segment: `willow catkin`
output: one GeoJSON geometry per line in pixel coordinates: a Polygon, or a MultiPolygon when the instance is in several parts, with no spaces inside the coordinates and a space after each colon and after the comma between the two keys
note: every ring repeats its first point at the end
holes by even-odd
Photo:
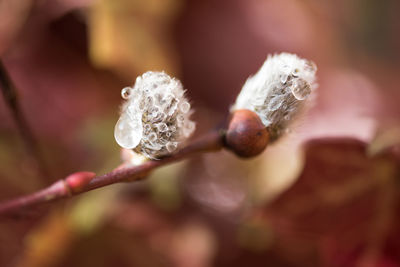
{"type": "Polygon", "coordinates": [[[312,93],[316,89],[315,76],[317,68],[313,62],[300,58],[294,54],[282,53],[273,56],[269,56],[259,71],[253,76],[248,78],[236,100],[235,104],[232,106],[231,111],[246,109],[253,111],[259,116],[263,123],[269,130],[271,141],[278,139],[285,131],[292,122],[302,113],[307,102],[311,99],[312,93]]]}
{"type": "Polygon", "coordinates": [[[178,149],[184,142],[195,131],[195,123],[189,119],[192,112],[190,104],[184,95],[185,92],[180,81],[171,77],[163,72],[153,72],[149,71],[138,77],[133,87],[127,87],[121,90],[122,97],[126,100],[122,107],[120,117],[116,125],[114,134],[117,142],[123,148],[130,149],[139,154],[151,159],[156,159],[160,157],[171,153],[178,149]]]}

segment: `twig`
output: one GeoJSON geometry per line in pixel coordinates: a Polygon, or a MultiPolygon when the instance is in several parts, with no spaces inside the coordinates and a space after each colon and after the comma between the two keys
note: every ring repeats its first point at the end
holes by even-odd
{"type": "Polygon", "coordinates": [[[148,161],[140,165],[131,167],[119,168],[109,173],[94,177],[95,173],[82,172],[76,173],[69,176],[64,179],[59,180],[48,187],[37,192],[11,200],[0,203],[0,217],[15,214],[25,208],[34,206],[59,199],[66,198],[105,186],[121,182],[128,182],[138,180],[144,178],[150,171],[162,166],[187,158],[194,154],[219,150],[224,146],[223,141],[224,136],[222,131],[214,131],[193,142],[183,149],[172,155],[159,160],[148,161]]]}
{"type": "Polygon", "coordinates": [[[14,121],[22,138],[27,151],[32,161],[36,166],[37,171],[40,176],[44,178],[50,177],[41,154],[37,143],[32,131],[27,122],[20,107],[15,86],[9,76],[1,60],[0,62],[0,86],[4,99],[10,110],[14,121]]]}

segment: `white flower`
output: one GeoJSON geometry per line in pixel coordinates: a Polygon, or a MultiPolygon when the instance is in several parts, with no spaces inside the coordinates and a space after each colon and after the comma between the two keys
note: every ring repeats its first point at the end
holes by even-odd
{"type": "Polygon", "coordinates": [[[242,109],[248,109],[258,114],[264,125],[269,128],[271,140],[275,140],[281,135],[291,122],[301,114],[307,101],[316,87],[315,80],[316,66],[313,62],[300,58],[293,54],[286,53],[282,53],[277,55],[269,56],[259,71],[247,80],[237,98],[235,103],[232,107],[231,111],[242,109]]]}
{"type": "Polygon", "coordinates": [[[149,71],[138,77],[133,88],[129,87],[122,89],[121,94],[126,101],[122,106],[121,115],[116,125],[114,134],[117,142],[121,147],[128,149],[132,149],[136,152],[148,158],[155,159],[173,152],[192,134],[195,128],[195,123],[189,119],[192,112],[190,109],[190,103],[185,99],[183,87],[179,80],[172,78],[164,72],[153,72],[149,71]]]}

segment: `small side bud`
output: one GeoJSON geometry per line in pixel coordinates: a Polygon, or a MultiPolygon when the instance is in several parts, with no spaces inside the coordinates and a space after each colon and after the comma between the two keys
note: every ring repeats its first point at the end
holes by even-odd
{"type": "Polygon", "coordinates": [[[233,151],[236,154],[241,157],[252,157],[257,155],[263,152],[269,141],[269,134],[265,126],[258,115],[250,110],[243,109],[241,110],[237,110],[233,112],[225,137],[226,147],[233,151]]]}
{"type": "Polygon", "coordinates": [[[78,193],[94,178],[96,174],[92,172],[78,172],[71,174],[65,178],[65,182],[72,194],[73,193],[78,193]]]}

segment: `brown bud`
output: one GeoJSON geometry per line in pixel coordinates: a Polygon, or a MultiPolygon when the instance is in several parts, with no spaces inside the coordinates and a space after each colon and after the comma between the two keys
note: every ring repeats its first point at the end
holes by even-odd
{"type": "Polygon", "coordinates": [[[235,152],[238,156],[243,157],[252,157],[257,155],[263,152],[269,141],[269,134],[265,126],[257,114],[249,110],[242,109],[234,111],[229,124],[225,139],[226,147],[235,152]]]}

